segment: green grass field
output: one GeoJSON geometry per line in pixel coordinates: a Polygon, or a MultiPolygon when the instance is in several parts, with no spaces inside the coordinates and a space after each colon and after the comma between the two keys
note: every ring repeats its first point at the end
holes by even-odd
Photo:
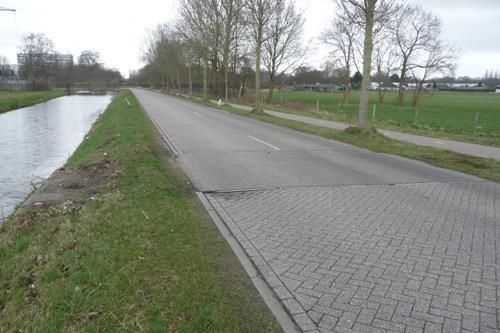
{"type": "MultiPolygon", "coordinates": [[[[500,94],[491,93],[463,92],[428,92],[423,95],[418,110],[418,118],[415,124],[415,110],[410,106],[402,107],[397,106],[397,92],[390,92],[386,94],[384,105],[379,105],[377,92],[371,92],[368,120],[370,124],[376,127],[432,136],[450,138],[460,140],[500,146],[500,94]],[[475,129],[475,121],[476,113],[479,113],[479,128],[475,129]],[[376,115],[373,120],[373,104],[376,104],[376,115]]],[[[273,104],[278,104],[282,102],[298,102],[306,105],[309,111],[291,111],[298,113],[307,114],[324,118],[353,123],[357,121],[358,113],[359,91],[353,91],[348,105],[339,107],[339,103],[342,99],[342,93],[294,92],[278,92],[274,95],[273,104]],[[316,104],[319,100],[320,113],[316,113],[316,104]]],[[[410,91],[407,95],[407,104],[410,105],[410,91]]]]}
{"type": "Polygon", "coordinates": [[[59,89],[57,90],[46,91],[28,92],[12,92],[0,91],[0,113],[28,106],[47,101],[48,100],[65,95],[67,91],[59,89]]]}
{"type": "Polygon", "coordinates": [[[196,199],[185,177],[166,157],[166,153],[156,132],[131,92],[123,92],[118,95],[68,162],[66,170],[90,170],[104,160],[118,167],[111,177],[103,180],[110,183],[95,194],[67,206],[81,205],[81,209],[66,212],[58,205],[35,214],[11,219],[0,233],[0,332],[271,332],[281,332],[279,326],[224,239],[196,199]],[[125,97],[133,104],[128,106],[125,97]]]}

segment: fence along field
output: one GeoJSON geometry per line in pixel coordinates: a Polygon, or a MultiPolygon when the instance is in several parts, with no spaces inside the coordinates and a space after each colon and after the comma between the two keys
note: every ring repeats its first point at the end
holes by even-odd
{"type": "MultiPolygon", "coordinates": [[[[423,96],[417,109],[409,106],[400,107],[397,103],[398,96],[397,92],[387,92],[385,96],[385,104],[379,104],[377,92],[373,91],[370,94],[370,103],[368,121],[372,126],[434,136],[447,137],[460,140],[475,142],[500,146],[500,94],[480,92],[428,92],[423,96]],[[375,118],[373,110],[375,104],[375,118]]],[[[352,91],[348,105],[340,105],[342,98],[342,92],[327,93],[296,91],[283,91],[273,94],[273,104],[283,103],[284,107],[289,106],[300,110],[300,104],[307,108],[299,111],[306,112],[314,116],[321,116],[334,120],[355,123],[358,115],[359,91],[352,91]],[[316,112],[319,105],[319,114],[316,112]]],[[[411,94],[407,94],[407,105],[410,105],[411,94]]]]}

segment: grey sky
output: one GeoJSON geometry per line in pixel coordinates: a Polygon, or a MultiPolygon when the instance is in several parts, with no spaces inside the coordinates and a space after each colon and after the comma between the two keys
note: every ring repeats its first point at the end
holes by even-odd
{"type": "MultiPolygon", "coordinates": [[[[17,8],[16,17],[9,13],[0,13],[0,54],[5,55],[14,63],[17,49],[23,35],[30,32],[43,32],[55,42],[58,51],[74,53],[75,57],[84,49],[93,49],[101,52],[103,61],[109,66],[117,68],[126,76],[129,69],[136,69],[140,67],[140,49],[145,30],[153,27],[157,24],[174,18],[178,0],[107,1],[99,0],[73,1],[65,0],[0,0],[0,6],[17,8]]],[[[457,75],[482,76],[487,69],[500,70],[500,0],[414,0],[414,2],[433,12],[443,20],[444,29],[443,36],[446,40],[462,49],[462,53],[457,75]]],[[[335,9],[331,0],[297,0],[299,6],[306,16],[306,41],[316,37],[330,21],[335,9]]],[[[313,58],[312,65],[318,66],[327,54],[324,48],[318,47],[313,58]]]]}

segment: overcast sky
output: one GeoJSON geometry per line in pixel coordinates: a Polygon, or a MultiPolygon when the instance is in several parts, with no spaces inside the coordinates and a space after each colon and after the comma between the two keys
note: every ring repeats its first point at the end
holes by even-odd
{"type": "MultiPolygon", "coordinates": [[[[103,62],[109,67],[118,68],[124,75],[128,75],[129,69],[136,69],[142,66],[140,59],[140,50],[146,29],[153,28],[156,24],[174,19],[178,0],[165,0],[117,1],[95,0],[76,1],[68,0],[0,0],[0,6],[13,8],[17,10],[16,16],[6,12],[0,12],[0,54],[8,57],[10,61],[15,63],[15,56],[23,35],[32,32],[43,32],[55,42],[56,48],[60,53],[72,53],[76,58],[82,50],[91,49],[101,52],[103,62]]],[[[442,19],[444,28],[443,39],[459,47],[462,51],[458,69],[458,75],[481,76],[488,70],[500,70],[500,0],[413,0],[427,10],[432,11],[442,19]]],[[[305,40],[312,40],[328,25],[335,10],[332,0],[297,0],[299,6],[306,16],[305,40]]],[[[311,65],[318,67],[326,55],[325,49],[317,46],[311,65]]]]}

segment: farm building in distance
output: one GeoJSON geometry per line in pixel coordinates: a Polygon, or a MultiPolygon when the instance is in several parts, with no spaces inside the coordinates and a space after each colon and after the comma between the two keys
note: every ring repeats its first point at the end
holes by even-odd
{"type": "Polygon", "coordinates": [[[334,83],[323,84],[319,83],[310,83],[306,84],[297,84],[292,86],[288,86],[284,88],[288,90],[303,91],[327,92],[339,91],[343,90],[344,86],[340,84],[334,83]]]}

